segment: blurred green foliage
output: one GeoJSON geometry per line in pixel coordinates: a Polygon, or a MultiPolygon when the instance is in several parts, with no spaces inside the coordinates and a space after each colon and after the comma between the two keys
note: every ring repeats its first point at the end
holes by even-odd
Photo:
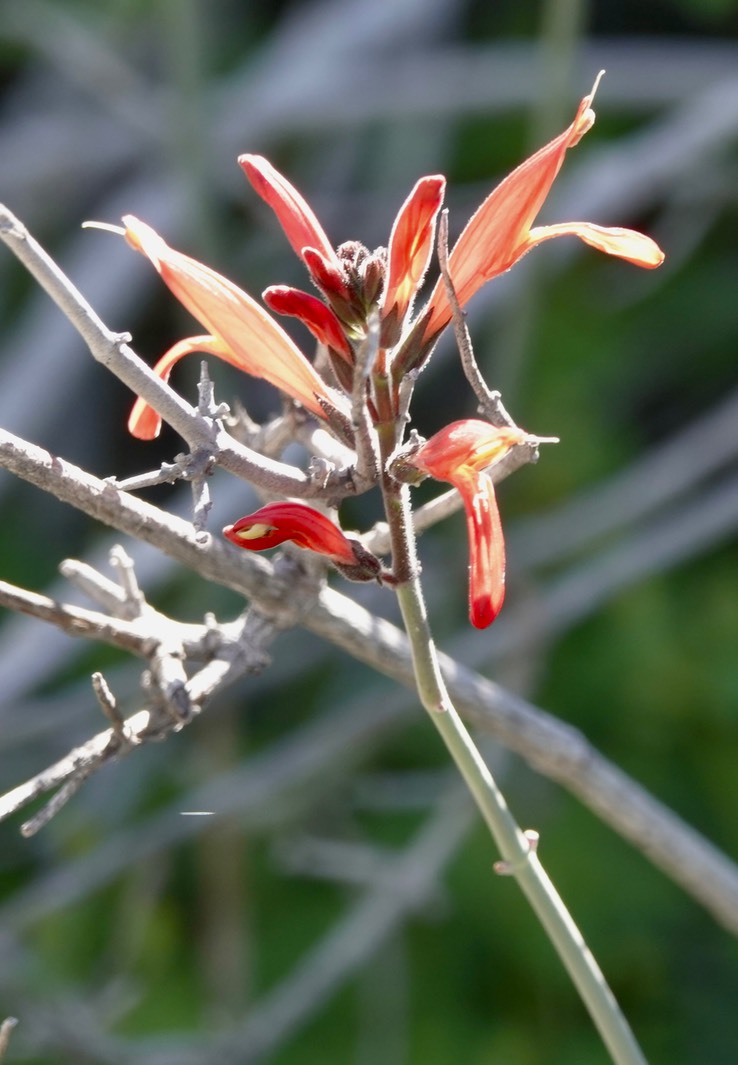
{"type": "MultiPolygon", "coordinates": [[[[66,1001],[89,1001],[118,1036],[136,1039],[206,1031],[239,1017],[282,979],[356,901],[355,890],[284,870],[276,844],[305,833],[400,850],[420,830],[433,795],[417,810],[366,811],[356,781],[445,768],[441,745],[419,713],[412,722],[298,792],[275,816],[278,825],[247,830],[234,815],[216,857],[200,838],[179,843],[21,929],[29,955],[14,979],[3,978],[0,1010],[21,1017],[7,1062],[113,1061],[78,1048],[57,1022],[66,1001]],[[236,957],[228,1002],[214,974],[223,937],[236,957]],[[57,1009],[49,1040],[26,1019],[41,1001],[57,1009]],[[233,877],[238,904],[223,886],[233,877]]],[[[525,289],[481,318],[474,339],[493,386],[509,371],[514,415],[531,431],[560,434],[562,442],[501,490],[503,517],[509,527],[610,476],[676,432],[734,388],[738,306],[735,299],[735,149],[725,145],[717,209],[692,251],[659,276],[601,259],[589,250],[556,265],[546,245],[525,289]],[[526,338],[514,370],[505,369],[511,315],[525,315],[526,338]]],[[[432,903],[423,908],[270,1060],[279,1065],[351,1060],[389,1065],[600,1065],[608,1060],[556,957],[512,881],[493,877],[490,840],[478,826],[459,850],[432,903]]],[[[738,556],[734,542],[718,544],[617,593],[555,641],[533,665],[529,697],[580,729],[597,747],[724,850],[738,855],[736,752],[738,748],[738,556]]],[[[571,797],[509,756],[502,777],[519,820],[541,829],[543,860],[598,957],[652,1065],[734,1065],[738,1051],[735,1017],[738,945],[690,899],[571,797]]],[[[244,681],[220,698],[217,708],[148,759],[137,754],[93,783],[92,800],[71,805],[35,842],[19,843],[16,824],[0,828],[0,922],[50,874],[137,830],[196,783],[260,754],[321,713],[365,690],[381,705],[392,687],[334,650],[289,674],[301,637],[287,637],[265,682],[244,681]],[[230,736],[225,753],[210,734],[223,727],[230,736]]],[[[309,193],[320,187],[322,153],[355,179],[335,232],[377,243],[404,195],[414,159],[400,159],[379,203],[360,182],[372,150],[415,122],[398,99],[395,128],[385,115],[343,131],[340,151],[330,130],[293,129],[240,149],[266,150],[309,193]]],[[[299,281],[299,265],[246,188],[229,189],[233,161],[211,153],[212,142],[191,146],[193,156],[204,151],[217,263],[254,291],[270,282],[299,281]],[[259,255],[244,260],[241,232],[248,232],[259,255]]],[[[532,120],[520,107],[444,117],[422,158],[451,178],[450,200],[483,193],[526,154],[532,120]]],[[[286,19],[323,9],[319,2],[195,4],[201,30],[203,107],[217,115],[219,78],[256,76],[286,19]]],[[[66,554],[82,554],[97,529],[26,488],[10,487],[0,537],[2,576],[41,590],[66,554]]],[[[736,45],[738,5],[730,0],[613,3],[584,4],[587,46],[609,39],[736,45]]],[[[160,88],[176,89],[164,26],[177,24],[176,2],[64,3],[63,12],[160,88]]],[[[179,446],[171,434],[147,451],[123,435],[128,395],[112,384],[62,417],[55,447],[103,475],[154,467],[179,446]]],[[[445,642],[465,622],[465,550],[458,516],[421,543],[433,619],[445,642]]],[[[547,6],[481,2],[452,5],[452,45],[460,50],[536,42],[547,6]]],[[[474,410],[455,361],[441,355],[419,384],[419,425],[429,429],[474,410]]],[[[55,73],[38,35],[15,35],[0,25],[0,80],[7,101],[36,69],[69,92],[69,70],[55,73]]],[[[179,572],[156,595],[156,606],[195,620],[208,610],[232,617],[240,607],[234,596],[179,572]]],[[[146,355],[156,355],[180,327],[167,297],[151,289],[130,326],[146,355]]],[[[649,116],[648,103],[604,115],[580,154],[628,134],[649,116]]],[[[7,787],[64,752],[69,736],[29,746],[0,772],[7,787]]],[[[606,220],[657,231],[664,217],[679,236],[668,194],[641,215],[606,220]]],[[[90,672],[87,652],[46,680],[40,694],[62,693],[90,672]]],[[[8,330],[30,288],[21,273],[10,275],[0,310],[8,330]]],[[[81,220],[45,208],[52,244],[81,220]]],[[[100,728],[89,699],[73,741],[100,728]]],[[[215,368],[223,398],[241,383],[215,368]]],[[[162,149],[161,180],[174,169],[175,150],[162,149]]],[[[95,649],[95,668],[114,666],[121,658],[95,649]]],[[[484,647],[485,634],[469,636],[469,657],[484,647]]],[[[590,87],[578,81],[568,106],[590,87]]],[[[39,169],[55,166],[38,148],[39,169]]],[[[429,53],[443,41],[428,34],[429,53]]]]}

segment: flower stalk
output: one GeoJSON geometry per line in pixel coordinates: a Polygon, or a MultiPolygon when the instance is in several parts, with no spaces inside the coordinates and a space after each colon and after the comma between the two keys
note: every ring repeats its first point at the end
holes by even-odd
{"type": "MultiPolygon", "coordinates": [[[[535,835],[521,831],[491,773],[454,706],[440,671],[437,654],[428,621],[422,589],[416,566],[414,575],[396,586],[396,592],[411,650],[418,693],[423,704],[462,776],[503,858],[502,870],[515,878],[558,953],[581,997],[615,1065],[647,1065],[646,1060],[597,963],[536,854],[535,835]]],[[[415,554],[407,488],[393,496],[394,505],[386,510],[393,544],[398,545],[411,561],[415,554]]]]}

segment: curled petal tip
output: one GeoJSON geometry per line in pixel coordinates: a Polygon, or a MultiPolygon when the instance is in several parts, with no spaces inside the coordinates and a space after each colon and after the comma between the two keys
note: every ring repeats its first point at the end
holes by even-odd
{"type": "Polygon", "coordinates": [[[590,101],[594,98],[600,83],[606,72],[603,67],[597,74],[591,90],[589,95],[590,101]]]}

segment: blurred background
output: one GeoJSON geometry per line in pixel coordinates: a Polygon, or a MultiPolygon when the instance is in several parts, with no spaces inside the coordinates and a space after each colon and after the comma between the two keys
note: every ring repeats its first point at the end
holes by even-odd
{"type": "MultiPolygon", "coordinates": [[[[432,622],[444,649],[581,730],[603,752],[733,858],[738,854],[738,475],[737,470],[738,3],[733,0],[541,0],[310,0],[264,3],[229,0],[0,0],[0,197],[48,248],[112,328],[131,331],[137,351],[151,361],[192,326],[142,258],[111,234],[79,229],[86,218],[114,222],[130,211],[256,295],[271,283],[306,284],[300,262],[234,162],[241,151],[264,153],[306,194],[332,240],[386,244],[393,216],[420,174],[446,173],[452,237],[499,178],[568,123],[602,67],[595,127],[569,156],[540,220],[587,220],[644,229],[668,252],[660,271],[644,272],[567,240],[548,243],[476,297],[468,314],[479,362],[520,425],[562,441],[500,488],[510,558],[508,604],[493,631],[471,632],[466,617],[466,549],[461,515],[423,537],[421,548],[432,622]]],[[[408,694],[300,630],[275,644],[271,669],[230,689],[184,733],[100,773],[37,838],[20,838],[20,818],[0,826],[0,1014],[21,1018],[6,1060],[28,1063],[353,1062],[357,1065],[600,1065],[608,1060],[563,970],[512,882],[492,878],[493,847],[462,799],[437,738],[408,694]],[[217,805],[222,817],[182,816],[217,805]]],[[[733,936],[575,799],[500,749],[489,749],[518,820],[541,831],[543,860],[593,949],[652,1063],[733,1065],[737,1058],[738,946],[733,936]]],[[[124,430],[131,394],[91,359],[78,336],[5,250],[0,255],[0,425],[104,477],[154,469],[182,448],[167,430],[155,446],[133,441],[124,430]]],[[[138,664],[6,613],[0,621],[0,789],[16,786],[104,726],[89,686],[89,671],[102,668],[127,711],[138,707],[138,664]]],[[[107,530],[2,473],[1,578],[72,600],[56,569],[64,557],[83,557],[104,567],[114,538],[107,530]]],[[[149,601],[182,620],[235,617],[243,604],[151,551],[126,541],[149,601]]],[[[475,410],[450,339],[443,341],[417,387],[416,424],[425,433],[475,410]]],[[[240,395],[256,418],[277,410],[274,392],[219,365],[211,368],[220,400],[240,395]]],[[[216,476],[213,529],[249,510],[248,488],[216,476]]],[[[345,509],[346,524],[366,528],[378,515],[370,496],[345,509]]],[[[166,487],[146,496],[186,514],[189,490],[166,487]]],[[[198,367],[180,368],[175,382],[192,401],[198,367]]],[[[384,597],[362,592],[366,605],[394,616],[384,597]]]]}

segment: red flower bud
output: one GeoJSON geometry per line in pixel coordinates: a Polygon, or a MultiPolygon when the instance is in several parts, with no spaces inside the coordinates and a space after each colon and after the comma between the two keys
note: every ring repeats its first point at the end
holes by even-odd
{"type": "Polygon", "coordinates": [[[285,501],[267,504],[256,512],[241,518],[233,524],[225,527],[222,534],[232,543],[248,550],[262,550],[276,546],[286,541],[292,541],[298,545],[329,557],[333,561],[352,566],[357,565],[357,556],[351,542],[332,521],[320,512],[302,503],[285,501]]]}
{"type": "Polygon", "coordinates": [[[348,364],[353,364],[352,351],[340,322],[332,310],[315,296],[287,286],[271,286],[262,293],[264,301],[271,310],[278,314],[293,316],[301,320],[317,340],[339,354],[348,364]]]}

